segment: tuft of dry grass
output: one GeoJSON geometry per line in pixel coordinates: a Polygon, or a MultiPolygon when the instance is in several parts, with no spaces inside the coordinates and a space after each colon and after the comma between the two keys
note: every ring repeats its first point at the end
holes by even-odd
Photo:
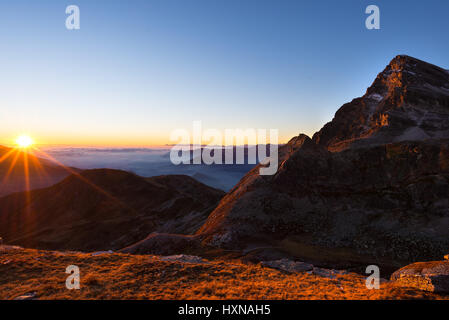
{"type": "Polygon", "coordinates": [[[42,251],[27,249],[0,250],[0,299],[11,299],[35,291],[37,299],[149,299],[153,300],[164,299],[267,299],[271,300],[290,299],[449,299],[448,297],[397,286],[393,283],[382,284],[380,290],[367,290],[365,284],[365,278],[354,274],[337,276],[334,280],[307,273],[289,274],[257,265],[250,265],[235,261],[211,261],[201,264],[194,264],[164,261],[155,256],[145,255],[109,254],[94,256],[85,253],[42,251]],[[80,268],[81,282],[81,290],[66,290],[65,281],[68,276],[65,271],[68,265],[75,265],[80,268]]]}

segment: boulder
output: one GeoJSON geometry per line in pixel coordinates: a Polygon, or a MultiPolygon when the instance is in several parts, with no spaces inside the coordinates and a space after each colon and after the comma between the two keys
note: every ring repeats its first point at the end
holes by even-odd
{"type": "Polygon", "coordinates": [[[449,260],[444,261],[424,262],[415,263],[404,267],[392,273],[391,280],[404,287],[412,287],[420,290],[438,293],[449,293],[449,260]]]}

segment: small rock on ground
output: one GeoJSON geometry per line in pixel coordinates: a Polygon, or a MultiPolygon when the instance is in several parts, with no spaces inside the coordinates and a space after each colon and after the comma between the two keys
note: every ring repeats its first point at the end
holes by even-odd
{"type": "Polygon", "coordinates": [[[298,262],[287,259],[279,259],[281,260],[269,261],[262,261],[261,264],[262,266],[276,269],[292,273],[299,272],[304,272],[309,271],[313,269],[313,265],[311,264],[306,263],[302,262],[298,262]]]}
{"type": "Polygon", "coordinates": [[[36,296],[36,293],[34,292],[30,292],[32,293],[27,293],[21,296],[15,298],[14,300],[35,300],[36,296]]]}
{"type": "Polygon", "coordinates": [[[22,247],[17,246],[1,245],[0,246],[0,252],[7,252],[9,251],[22,249],[22,247]]]}
{"type": "Polygon", "coordinates": [[[205,263],[205,262],[201,257],[188,255],[180,254],[181,255],[164,256],[160,257],[160,260],[163,261],[169,261],[187,263],[193,263],[198,264],[205,263]]]}
{"type": "Polygon", "coordinates": [[[107,254],[111,254],[114,252],[111,250],[107,250],[109,251],[102,251],[94,252],[90,255],[94,256],[97,256],[107,254]]]}
{"type": "Polygon", "coordinates": [[[344,270],[336,270],[332,269],[316,268],[317,267],[313,268],[312,273],[321,277],[332,279],[335,279],[338,275],[342,275],[349,274],[349,272],[344,270]]]}

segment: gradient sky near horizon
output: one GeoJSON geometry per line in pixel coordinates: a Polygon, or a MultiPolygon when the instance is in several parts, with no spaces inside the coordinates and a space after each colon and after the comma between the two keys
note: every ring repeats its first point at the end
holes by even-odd
{"type": "Polygon", "coordinates": [[[340,106],[361,95],[396,54],[407,54],[449,69],[449,2],[445,0],[411,1],[387,0],[357,1],[217,0],[131,0],[69,0],[15,0],[0,2],[0,89],[0,144],[10,145],[19,134],[28,133],[40,144],[124,146],[164,145],[169,142],[170,131],[179,128],[192,129],[192,121],[201,120],[204,128],[279,128],[281,143],[302,132],[311,135],[329,121],[340,106]],[[65,7],[73,4],[79,6],[81,13],[81,30],[70,31],[65,28],[65,7]],[[366,30],[365,25],[365,8],[371,4],[379,5],[381,12],[381,30],[366,30]]]}

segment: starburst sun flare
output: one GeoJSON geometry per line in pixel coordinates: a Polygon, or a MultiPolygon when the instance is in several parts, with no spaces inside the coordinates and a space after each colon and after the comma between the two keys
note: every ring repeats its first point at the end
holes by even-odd
{"type": "Polygon", "coordinates": [[[26,135],[20,135],[15,141],[17,146],[23,149],[26,149],[32,146],[34,143],[33,139],[30,136],[26,135]]]}

